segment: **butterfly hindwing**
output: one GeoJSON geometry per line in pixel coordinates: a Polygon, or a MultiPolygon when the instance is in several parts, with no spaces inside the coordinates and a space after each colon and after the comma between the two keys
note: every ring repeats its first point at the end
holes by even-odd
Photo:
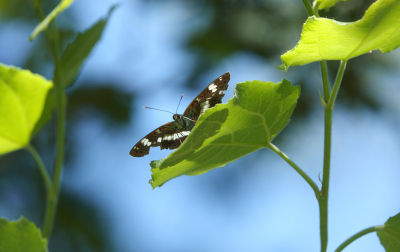
{"type": "Polygon", "coordinates": [[[160,146],[161,149],[174,149],[178,148],[181,144],[187,137],[190,131],[182,131],[176,126],[176,122],[170,122],[163,125],[153,131],[140,140],[130,151],[130,155],[136,157],[141,157],[149,154],[150,147],[155,147],[160,146]]]}
{"type": "Polygon", "coordinates": [[[200,115],[204,113],[209,108],[214,107],[217,103],[221,103],[222,99],[224,95],[223,91],[226,91],[228,87],[228,83],[230,79],[230,73],[227,72],[216,79],[203,90],[189,105],[186,109],[183,116],[175,113],[173,117],[175,121],[167,123],[156,129],[140,140],[130,151],[130,155],[136,157],[141,157],[149,154],[150,147],[160,146],[160,149],[175,149],[179,147],[187,137],[194,126],[200,115]]]}

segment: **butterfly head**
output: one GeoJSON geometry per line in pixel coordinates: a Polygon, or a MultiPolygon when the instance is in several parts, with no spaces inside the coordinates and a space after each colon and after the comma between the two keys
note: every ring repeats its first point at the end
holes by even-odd
{"type": "Polygon", "coordinates": [[[176,122],[179,127],[184,127],[186,123],[185,124],[184,117],[182,115],[178,114],[174,114],[173,116],[173,120],[176,122]]]}
{"type": "Polygon", "coordinates": [[[173,120],[175,121],[179,121],[182,120],[182,115],[178,114],[174,114],[173,116],[173,120]]]}

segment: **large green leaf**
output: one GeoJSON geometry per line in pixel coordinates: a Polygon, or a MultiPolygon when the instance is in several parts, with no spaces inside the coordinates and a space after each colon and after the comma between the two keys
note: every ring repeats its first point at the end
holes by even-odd
{"type": "Polygon", "coordinates": [[[388,219],[384,225],[384,229],[382,231],[378,231],[377,234],[383,247],[385,248],[386,252],[400,252],[400,214],[398,214],[388,219]]]}
{"type": "Polygon", "coordinates": [[[400,46],[400,0],[379,0],[371,5],[361,20],[354,22],[346,23],[324,18],[309,17],[304,25],[300,40],[296,47],[281,56],[282,60],[287,68],[292,65],[304,65],[315,61],[328,60],[347,60],[369,52],[373,50],[379,50],[384,53],[391,51],[400,46]]]}
{"type": "Polygon", "coordinates": [[[47,252],[47,240],[44,238],[42,238],[41,231],[32,223],[23,217],[16,221],[11,222],[5,219],[0,218],[0,252],[47,252]]]}
{"type": "Polygon", "coordinates": [[[234,97],[225,104],[218,104],[213,108],[208,109],[199,119],[191,133],[182,145],[174,152],[165,159],[151,162],[152,179],[151,183],[154,188],[163,184],[173,178],[183,175],[198,175],[207,172],[212,169],[224,166],[228,163],[263,147],[268,147],[271,141],[288,123],[300,93],[300,86],[292,87],[289,81],[284,80],[280,83],[276,84],[269,82],[254,81],[237,84],[234,97]]]}
{"type": "Polygon", "coordinates": [[[51,81],[48,81],[43,77],[26,70],[0,64],[0,155],[26,146],[29,142],[32,136],[38,132],[50,118],[54,105],[53,85],[51,81]]]}
{"type": "Polygon", "coordinates": [[[69,7],[71,5],[74,0],[62,0],[46,17],[46,18],[41,21],[36,27],[32,33],[29,38],[31,42],[40,32],[41,32],[47,29],[49,24],[53,21],[56,16],[65,9],[69,7]]]}
{"type": "Polygon", "coordinates": [[[71,84],[74,80],[84,60],[88,56],[95,45],[101,37],[103,31],[110,15],[116,6],[112,6],[106,18],[104,18],[99,21],[89,29],[82,33],[79,33],[72,43],[70,43],[62,54],[60,58],[60,72],[61,76],[60,80],[62,86],[67,86],[71,84]]]}

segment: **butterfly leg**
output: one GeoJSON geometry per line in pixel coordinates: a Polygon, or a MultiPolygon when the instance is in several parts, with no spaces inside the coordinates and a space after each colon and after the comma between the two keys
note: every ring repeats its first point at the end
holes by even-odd
{"type": "Polygon", "coordinates": [[[180,142],[180,144],[182,144],[182,140],[180,140],[184,137],[182,133],[180,132],[177,133],[182,137],[179,138],[180,142]]]}

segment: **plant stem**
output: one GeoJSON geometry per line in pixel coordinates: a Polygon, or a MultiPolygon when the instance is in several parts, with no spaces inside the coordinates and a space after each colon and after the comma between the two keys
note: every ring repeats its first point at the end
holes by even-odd
{"type": "Polygon", "coordinates": [[[27,149],[34,159],[36,163],[43,178],[45,184],[46,192],[48,193],[51,189],[52,186],[49,174],[40,156],[34,147],[30,144],[29,144],[24,148],[27,149]]]}
{"type": "Polygon", "coordinates": [[[339,68],[331,95],[330,96],[327,106],[331,107],[332,109],[333,110],[335,102],[340,86],[343,76],[346,67],[347,61],[342,60],[340,64],[339,68]]]}
{"type": "Polygon", "coordinates": [[[302,0],[305,7],[309,16],[315,15],[314,14],[314,13],[311,5],[309,1],[310,0],[302,0]]]}
{"type": "Polygon", "coordinates": [[[330,87],[327,68],[327,63],[324,59],[323,61],[320,61],[321,74],[322,78],[323,87],[324,95],[324,99],[325,103],[329,103],[328,102],[330,91],[330,87]]]}
{"type": "Polygon", "coordinates": [[[320,198],[319,189],[318,187],[310,177],[300,168],[284,153],[277,147],[271,143],[268,143],[270,144],[266,147],[268,148],[275,152],[277,154],[282,158],[298,172],[306,181],[311,187],[313,190],[315,194],[317,199],[319,199],[320,198]]]}
{"type": "Polygon", "coordinates": [[[365,229],[357,233],[349,238],[338,247],[335,251],[335,252],[339,252],[343,250],[344,248],[357,239],[363,236],[372,232],[380,231],[384,229],[384,226],[382,225],[380,226],[376,226],[368,228],[365,229]]]}
{"type": "Polygon", "coordinates": [[[319,8],[320,2],[316,2],[315,0],[314,5],[312,8],[313,10],[313,15],[317,16],[315,17],[320,17],[319,12],[319,8]]]}
{"type": "Polygon", "coordinates": [[[333,110],[338,91],[342,80],[347,61],[341,61],[341,62],[336,78],[333,89],[329,97],[328,102],[325,107],[325,121],[324,144],[324,159],[323,176],[322,187],[320,192],[321,196],[319,199],[320,217],[320,225],[321,247],[321,252],[325,252],[327,248],[328,240],[328,208],[329,188],[330,170],[331,148],[332,126],[332,118],[333,110]]]}
{"type": "MultiPolygon", "coordinates": [[[[56,24],[56,20],[53,21],[53,32],[51,28],[46,29],[46,34],[53,47],[53,51],[55,64],[55,68],[53,80],[56,101],[57,121],[57,145],[56,158],[53,170],[53,182],[51,188],[47,194],[47,203],[43,231],[43,237],[49,241],[55,218],[60,190],[60,183],[64,159],[65,136],[66,120],[66,95],[65,90],[60,81],[60,68],[59,55],[60,45],[58,32],[56,24]]],[[[34,8],[41,22],[45,18],[40,4],[34,4],[34,8]]]]}
{"type": "Polygon", "coordinates": [[[58,201],[60,188],[60,183],[64,159],[65,136],[66,120],[66,96],[64,87],[61,86],[60,78],[59,45],[59,41],[58,32],[54,20],[54,31],[51,33],[53,34],[51,42],[52,42],[54,57],[55,64],[55,68],[53,80],[56,100],[57,117],[57,150],[53,173],[53,184],[52,188],[51,193],[48,194],[48,198],[45,221],[44,226],[43,236],[49,240],[52,229],[54,222],[58,201]]]}

